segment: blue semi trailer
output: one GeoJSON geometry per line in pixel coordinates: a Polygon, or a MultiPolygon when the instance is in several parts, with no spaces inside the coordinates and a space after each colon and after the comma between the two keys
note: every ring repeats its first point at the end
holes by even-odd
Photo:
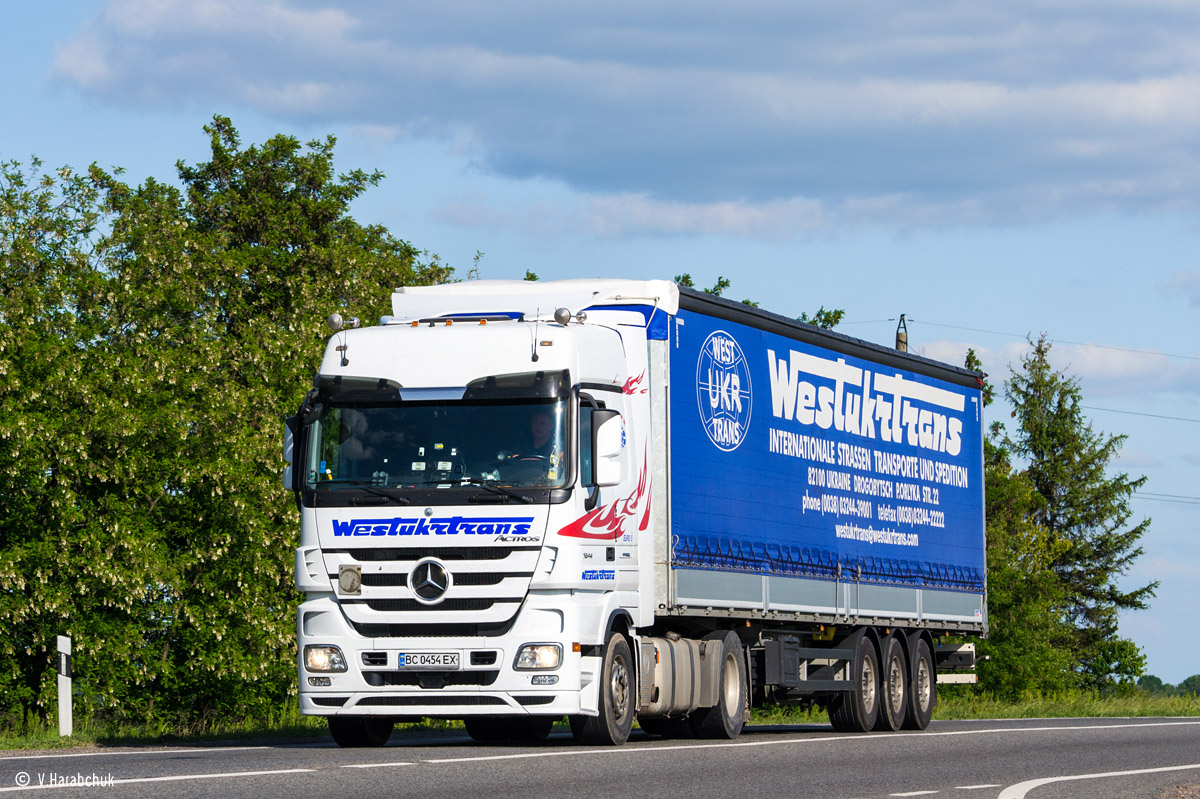
{"type": "Polygon", "coordinates": [[[947,640],[986,634],[981,375],[660,281],[580,280],[541,283],[489,281],[397,289],[391,316],[368,328],[339,322],[305,404],[287,424],[285,482],[301,500],[301,545],[296,554],[296,584],[308,597],[298,612],[302,712],[326,716],[340,745],[381,745],[398,717],[460,717],[476,739],[541,738],[565,715],[580,742],[620,744],[636,720],[645,731],[664,736],[736,737],[754,705],[770,702],[822,705],[839,731],[922,728],[929,724],[939,683],[973,681],[974,646],[947,640]]]}

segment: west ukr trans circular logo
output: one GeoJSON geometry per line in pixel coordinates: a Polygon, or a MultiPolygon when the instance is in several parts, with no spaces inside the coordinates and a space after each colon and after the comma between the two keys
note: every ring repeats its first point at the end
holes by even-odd
{"type": "Polygon", "coordinates": [[[732,451],[742,444],[749,426],[752,408],[751,382],[748,363],[740,347],[731,335],[724,331],[718,330],[709,335],[701,349],[697,365],[697,394],[700,416],[708,437],[721,450],[732,451]]]}

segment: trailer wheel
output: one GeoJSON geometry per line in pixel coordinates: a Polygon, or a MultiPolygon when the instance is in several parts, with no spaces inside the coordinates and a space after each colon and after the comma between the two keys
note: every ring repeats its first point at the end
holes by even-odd
{"type": "Polygon", "coordinates": [[[936,702],[936,673],[930,649],[927,642],[922,639],[918,639],[913,649],[913,659],[911,679],[903,729],[925,730],[930,723],[936,702]]]}
{"type": "Polygon", "coordinates": [[[831,723],[838,732],[868,732],[873,728],[879,711],[879,679],[878,656],[871,640],[865,635],[860,637],[851,670],[852,690],[836,694],[829,700],[828,709],[831,723]]]}
{"type": "Polygon", "coordinates": [[[599,713],[596,717],[579,715],[570,717],[570,724],[573,735],[578,742],[591,745],[620,745],[626,742],[631,731],[634,715],[635,673],[628,641],[624,635],[615,631],[609,633],[605,646],[599,690],[599,713]]]}
{"type": "Polygon", "coordinates": [[[744,724],[744,713],[746,705],[746,687],[745,668],[740,638],[732,631],[717,631],[704,636],[709,646],[720,644],[719,657],[721,661],[716,706],[695,710],[689,718],[689,723],[697,737],[709,738],[732,739],[739,735],[744,724]]]}
{"type": "Polygon", "coordinates": [[[338,746],[347,748],[382,747],[389,741],[393,728],[393,720],[385,717],[349,717],[329,716],[328,723],[331,735],[338,746]]]}
{"type": "Polygon", "coordinates": [[[532,742],[536,743],[546,740],[550,733],[556,718],[549,716],[518,716],[514,717],[472,716],[463,719],[467,733],[474,740],[480,742],[515,741],[532,742]]]}
{"type": "Polygon", "coordinates": [[[882,646],[880,707],[874,730],[893,731],[901,729],[906,717],[907,709],[907,691],[911,683],[908,673],[907,662],[902,645],[896,637],[889,637],[882,646]]]}

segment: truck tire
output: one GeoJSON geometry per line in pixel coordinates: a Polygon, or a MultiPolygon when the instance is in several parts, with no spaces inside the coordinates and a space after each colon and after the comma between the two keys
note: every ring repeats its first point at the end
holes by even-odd
{"type": "Polygon", "coordinates": [[[328,723],[331,735],[338,746],[347,748],[382,747],[389,741],[393,728],[393,720],[385,717],[349,717],[329,716],[328,723]]]}
{"type": "Polygon", "coordinates": [[[913,649],[913,659],[905,718],[903,725],[903,729],[920,730],[926,729],[930,723],[933,710],[936,705],[936,672],[928,643],[923,639],[918,639],[913,649]]]}
{"type": "Polygon", "coordinates": [[[902,644],[896,637],[889,637],[882,643],[879,714],[873,729],[881,731],[895,731],[901,729],[906,718],[908,689],[911,685],[907,662],[902,644]]]}
{"type": "Polygon", "coordinates": [[[864,635],[859,638],[851,670],[852,690],[835,694],[828,703],[829,716],[835,731],[849,733],[868,732],[873,728],[879,711],[879,662],[874,643],[864,635]]]}
{"type": "Polygon", "coordinates": [[[467,733],[474,740],[480,742],[515,741],[541,743],[549,736],[556,718],[549,716],[520,716],[508,717],[486,716],[472,716],[463,719],[467,733]]]}
{"type": "Polygon", "coordinates": [[[626,742],[631,731],[635,712],[636,674],[628,641],[623,634],[614,631],[609,633],[605,643],[599,690],[599,713],[596,717],[579,715],[570,717],[570,727],[577,742],[589,745],[620,745],[626,742]]]}
{"type": "Polygon", "coordinates": [[[709,648],[720,645],[719,657],[721,661],[717,694],[717,703],[714,707],[696,710],[688,719],[697,738],[732,739],[739,735],[744,724],[746,701],[746,686],[745,663],[740,639],[734,631],[717,631],[704,636],[709,648]]]}

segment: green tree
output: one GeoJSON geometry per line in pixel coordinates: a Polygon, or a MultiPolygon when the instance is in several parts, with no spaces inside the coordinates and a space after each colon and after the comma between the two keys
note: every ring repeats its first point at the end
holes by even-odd
{"type": "Polygon", "coordinates": [[[1189,676],[1176,686],[1176,692],[1181,694],[1200,695],[1200,674],[1189,676]]]}
{"type": "Polygon", "coordinates": [[[1117,584],[1143,550],[1138,543],[1148,527],[1149,519],[1132,524],[1129,500],[1145,480],[1120,473],[1110,476],[1107,470],[1126,438],[1096,433],[1081,411],[1081,391],[1077,380],[1053,369],[1049,362],[1050,342],[1043,334],[1006,383],[1006,395],[1012,406],[1016,426],[1013,435],[1005,438],[1005,447],[1027,464],[1024,473],[1041,499],[1032,520],[1054,537],[1070,544],[1052,562],[1063,589],[1065,618],[1072,632],[1064,643],[1073,653],[1074,668],[1085,686],[1102,689],[1137,677],[1145,663],[1135,645],[1118,637],[1117,616],[1119,610],[1144,609],[1157,586],[1157,581],[1127,591],[1117,584]]]}
{"type": "Polygon", "coordinates": [[[1143,675],[1137,679],[1137,687],[1146,692],[1155,695],[1167,695],[1173,693],[1175,687],[1165,683],[1162,679],[1154,675],[1143,675]]]}
{"type": "MultiPolygon", "coordinates": [[[[155,559],[152,545],[137,537],[139,530],[121,527],[122,518],[105,519],[97,514],[97,498],[104,506],[113,503],[109,470],[91,458],[94,449],[88,431],[95,419],[91,406],[100,396],[104,365],[89,345],[105,332],[96,308],[106,291],[106,249],[97,243],[97,230],[107,223],[95,171],[81,175],[65,168],[46,174],[36,158],[27,169],[15,161],[0,164],[0,408],[0,614],[0,709],[12,723],[28,712],[45,718],[54,700],[53,653],[55,635],[76,632],[80,607],[91,617],[87,634],[103,640],[113,634],[113,672],[106,681],[122,681],[137,658],[138,638],[126,635],[120,619],[145,598],[155,559]]],[[[82,711],[90,705],[90,694],[81,697],[82,711]]]]}
{"type": "MultiPolygon", "coordinates": [[[[1041,499],[1025,474],[1013,468],[1011,457],[1000,438],[1000,431],[996,426],[985,440],[986,553],[988,576],[988,609],[989,637],[979,643],[980,661],[978,671],[983,688],[1005,699],[1015,699],[1026,693],[1042,693],[1065,689],[1073,684],[1071,653],[1060,644],[1067,630],[1062,613],[1064,598],[1062,588],[1052,565],[1070,546],[1035,521],[1041,499]]],[[[965,367],[981,372],[981,365],[973,350],[967,352],[965,367]]],[[[994,395],[989,382],[984,382],[984,407],[990,404],[994,395]]]]}
{"type": "Polygon", "coordinates": [[[348,215],[351,202],[383,178],[380,172],[333,173],[334,138],[303,145],[284,135],[244,149],[230,120],[217,116],[208,127],[212,160],[178,167],[183,190],[151,179],[134,189],[95,167],[84,177],[63,169],[58,180],[7,164],[0,183],[0,252],[5,286],[0,337],[0,398],[5,406],[0,431],[0,490],[22,501],[0,504],[0,672],[20,687],[0,700],[10,712],[46,712],[53,692],[48,653],[57,632],[75,637],[77,686],[86,687],[82,710],[103,709],[115,715],[150,717],[251,713],[278,704],[294,686],[294,592],[291,573],[298,524],[291,497],[280,484],[280,418],[299,404],[325,345],[324,317],[335,308],[369,319],[387,312],[391,287],[445,281],[451,271],[379,226],[361,225],[348,215]]]}
{"type": "Polygon", "coordinates": [[[822,306],[810,317],[806,312],[802,312],[797,321],[807,323],[822,328],[832,330],[844,319],[845,311],[841,309],[833,309],[827,310],[822,306]]]}

